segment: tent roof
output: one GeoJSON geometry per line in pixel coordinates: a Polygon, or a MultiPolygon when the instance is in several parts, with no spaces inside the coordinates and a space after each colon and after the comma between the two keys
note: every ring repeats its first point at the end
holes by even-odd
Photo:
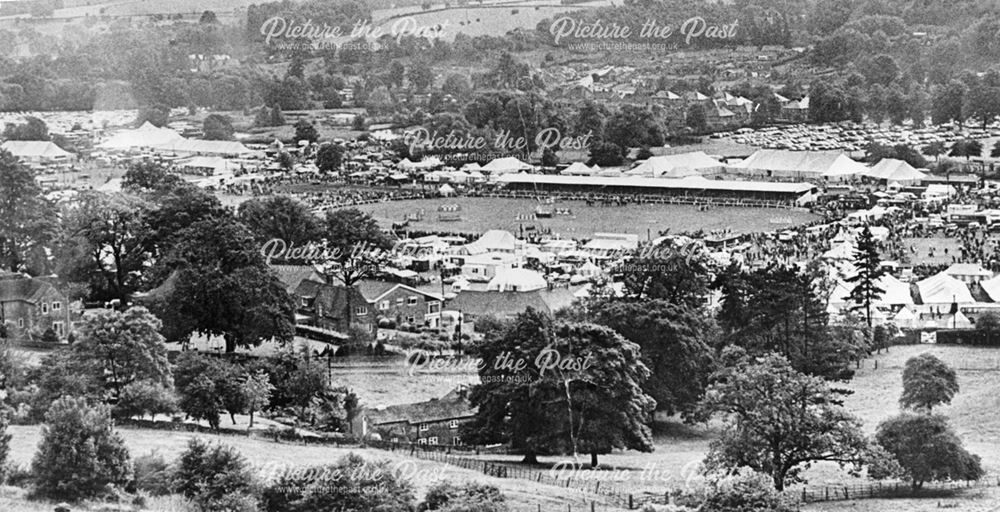
{"type": "Polygon", "coordinates": [[[9,140],[2,143],[0,148],[9,152],[16,157],[27,158],[46,158],[50,159],[65,158],[70,158],[75,155],[66,151],[50,141],[29,141],[9,140]]]}
{"type": "Polygon", "coordinates": [[[734,168],[799,172],[823,176],[839,176],[856,174],[868,171],[865,166],[851,159],[841,151],[798,151],[762,149],[754,153],[742,162],[733,165],[734,168]]]}
{"type": "Polygon", "coordinates": [[[901,281],[890,274],[884,274],[877,282],[877,286],[883,290],[884,292],[879,302],[888,305],[912,305],[913,301],[910,290],[910,285],[901,281]]]}
{"type": "Polygon", "coordinates": [[[865,173],[866,176],[878,179],[883,179],[889,181],[919,181],[927,178],[927,175],[912,167],[909,163],[900,160],[887,158],[880,161],[865,173]]]}
{"type": "Polygon", "coordinates": [[[522,170],[528,170],[534,168],[530,165],[525,163],[514,157],[505,157],[493,160],[482,167],[482,170],[490,172],[494,174],[499,174],[515,172],[522,170]]]}
{"type": "Polygon", "coordinates": [[[220,155],[240,155],[253,153],[254,152],[241,143],[236,141],[200,140],[178,138],[155,146],[156,150],[165,151],[220,155]]]}
{"type": "MultiPolygon", "coordinates": [[[[497,180],[502,183],[596,186],[616,186],[650,188],[666,188],[754,192],[804,193],[814,189],[813,185],[805,183],[767,182],[694,179],[671,179],[636,177],[605,176],[606,170],[593,177],[565,176],[521,173],[502,176],[497,180]]],[[[610,172],[618,173],[619,171],[611,170],[610,172]]]]}
{"type": "Polygon", "coordinates": [[[966,284],[942,272],[916,283],[923,304],[960,303],[971,303],[975,302],[966,284]]]}
{"type": "Polygon", "coordinates": [[[979,282],[979,285],[990,299],[995,302],[1000,302],[1000,275],[998,275],[990,279],[979,282]]]}
{"type": "Polygon", "coordinates": [[[173,130],[168,128],[159,128],[147,122],[137,129],[120,131],[112,136],[107,140],[97,146],[104,149],[124,149],[160,146],[182,138],[180,134],[173,130]]]}
{"type": "Polygon", "coordinates": [[[507,231],[501,230],[488,230],[477,240],[465,246],[473,253],[480,253],[498,250],[507,251],[514,251],[516,247],[516,240],[513,234],[507,231]]]}
{"type": "Polygon", "coordinates": [[[723,166],[721,162],[710,157],[702,151],[672,155],[656,156],[649,158],[633,169],[625,173],[629,175],[660,177],[671,177],[676,178],[700,174],[700,171],[713,170],[720,170],[723,166]]]}

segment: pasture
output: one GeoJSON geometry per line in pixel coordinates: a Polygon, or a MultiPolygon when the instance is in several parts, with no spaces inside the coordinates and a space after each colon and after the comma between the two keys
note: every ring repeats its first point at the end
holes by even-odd
{"type": "Polygon", "coordinates": [[[438,199],[397,201],[357,206],[360,210],[368,213],[385,225],[400,222],[407,216],[424,212],[423,220],[410,222],[410,228],[419,231],[481,233],[491,229],[503,229],[519,235],[522,228],[547,229],[565,238],[591,238],[594,233],[626,233],[638,235],[643,239],[657,237],[661,232],[706,231],[728,229],[735,233],[747,233],[773,231],[811,222],[820,217],[805,211],[797,210],[739,207],[713,207],[703,212],[691,205],[632,204],[621,206],[588,206],[585,201],[573,200],[557,201],[552,207],[571,210],[571,215],[558,215],[545,219],[535,219],[533,213],[539,202],[528,199],[459,197],[438,199]],[[438,208],[445,205],[459,205],[461,220],[439,220],[438,208]]]}

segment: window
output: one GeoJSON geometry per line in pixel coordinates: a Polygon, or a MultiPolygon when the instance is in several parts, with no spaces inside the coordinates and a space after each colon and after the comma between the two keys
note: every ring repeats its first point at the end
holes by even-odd
{"type": "Polygon", "coordinates": [[[427,310],[428,314],[432,314],[440,312],[440,302],[434,301],[428,303],[427,310]]]}
{"type": "Polygon", "coordinates": [[[379,308],[381,310],[388,310],[390,306],[390,301],[386,300],[380,303],[379,308]]]}
{"type": "Polygon", "coordinates": [[[457,429],[459,426],[459,424],[457,420],[451,420],[449,423],[449,428],[453,429],[457,429]]]}
{"type": "Polygon", "coordinates": [[[63,322],[59,321],[53,323],[53,327],[56,334],[61,338],[64,336],[64,327],[63,322]]]}
{"type": "Polygon", "coordinates": [[[49,310],[49,306],[48,303],[42,303],[41,307],[42,311],[42,314],[48,314],[49,310]]]}
{"type": "Polygon", "coordinates": [[[404,304],[404,300],[401,296],[400,298],[397,298],[396,303],[397,306],[401,306],[404,304]]]}
{"type": "Polygon", "coordinates": [[[397,437],[392,437],[390,440],[390,442],[394,443],[398,443],[399,442],[399,438],[397,437]]]}
{"type": "Polygon", "coordinates": [[[420,424],[419,427],[419,431],[422,432],[426,431],[429,429],[429,425],[427,424],[420,424]]]}
{"type": "Polygon", "coordinates": [[[434,436],[435,437],[431,437],[428,439],[428,443],[432,445],[437,445],[438,443],[438,437],[434,436]]]}
{"type": "Polygon", "coordinates": [[[425,438],[422,438],[418,439],[418,444],[421,445],[426,445],[427,443],[427,439],[425,438]]]}
{"type": "Polygon", "coordinates": [[[452,444],[457,446],[460,445],[461,445],[461,437],[459,436],[454,436],[452,439],[452,444]]]}
{"type": "Polygon", "coordinates": [[[355,309],[356,315],[360,316],[367,315],[368,311],[367,307],[365,306],[357,306],[355,309]]]}
{"type": "Polygon", "coordinates": [[[412,306],[417,304],[418,302],[418,297],[416,296],[409,296],[408,301],[408,305],[412,306]]]}
{"type": "Polygon", "coordinates": [[[19,318],[17,321],[17,324],[18,328],[23,328],[24,326],[24,320],[23,318],[19,318]]]}
{"type": "Polygon", "coordinates": [[[57,311],[61,310],[61,302],[53,302],[51,307],[52,311],[57,311]]]}

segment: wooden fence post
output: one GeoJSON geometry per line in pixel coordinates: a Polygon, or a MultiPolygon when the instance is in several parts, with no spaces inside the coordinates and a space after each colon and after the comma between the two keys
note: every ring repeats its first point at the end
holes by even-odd
{"type": "Polygon", "coordinates": [[[628,503],[628,509],[631,510],[634,508],[634,504],[633,495],[631,494],[629,494],[628,503]]]}

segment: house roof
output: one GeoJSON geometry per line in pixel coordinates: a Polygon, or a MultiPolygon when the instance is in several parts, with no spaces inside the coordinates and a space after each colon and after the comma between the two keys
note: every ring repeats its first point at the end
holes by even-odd
{"type": "Polygon", "coordinates": [[[295,291],[304,280],[322,281],[322,277],[316,269],[311,266],[303,265],[270,265],[270,267],[285,286],[287,291],[291,293],[295,291]]]}
{"type": "Polygon", "coordinates": [[[551,316],[555,311],[570,306],[574,300],[573,291],[567,288],[555,288],[551,290],[541,289],[524,292],[507,292],[463,290],[446,305],[446,309],[452,311],[461,311],[465,314],[476,316],[481,315],[490,315],[503,318],[516,315],[525,311],[530,307],[551,316]]]}
{"type": "Polygon", "coordinates": [[[362,280],[355,284],[363,297],[369,302],[375,302],[396,290],[400,289],[425,296],[435,300],[443,300],[440,296],[435,294],[420,290],[404,284],[380,281],[376,280],[362,280]]]}
{"type": "Polygon", "coordinates": [[[0,302],[15,302],[19,301],[33,303],[37,302],[48,290],[55,288],[52,284],[43,280],[22,275],[11,275],[7,274],[0,278],[0,302]]]}
{"type": "Polygon", "coordinates": [[[382,409],[366,411],[370,423],[375,426],[387,424],[404,422],[412,424],[428,423],[453,419],[469,418],[475,415],[476,410],[462,394],[452,392],[442,398],[416,403],[391,406],[382,409]]]}

